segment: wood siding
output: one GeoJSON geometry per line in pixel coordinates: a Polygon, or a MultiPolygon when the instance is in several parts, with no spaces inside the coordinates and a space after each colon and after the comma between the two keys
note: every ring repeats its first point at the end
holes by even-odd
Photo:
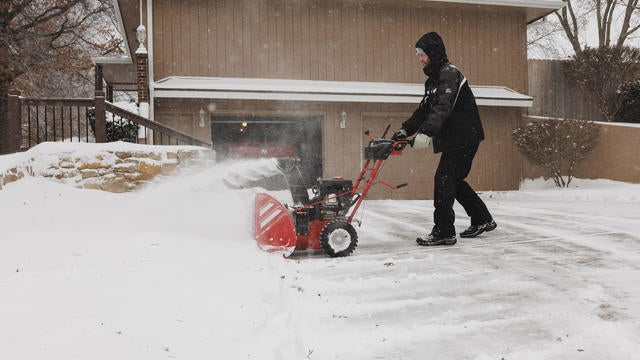
{"type": "Polygon", "coordinates": [[[532,116],[540,116],[601,121],[603,117],[598,108],[597,104],[592,99],[592,95],[587,95],[584,91],[573,86],[570,86],[562,70],[562,61],[552,60],[528,60],[528,66],[529,88],[528,94],[533,97],[533,106],[528,110],[528,114],[532,116]]]}
{"type": "MultiPolygon", "coordinates": [[[[363,164],[363,150],[367,142],[364,131],[369,129],[374,137],[381,136],[387,124],[391,124],[392,131],[411,115],[416,105],[390,104],[330,103],[308,102],[301,103],[268,101],[217,100],[216,105],[216,116],[230,115],[303,117],[318,116],[323,119],[323,177],[341,176],[347,179],[356,179],[363,164]],[[343,130],[339,125],[343,109],[347,114],[347,126],[343,130]]],[[[480,107],[486,138],[480,147],[467,181],[478,191],[494,190],[493,191],[518,189],[522,175],[522,158],[511,140],[511,132],[521,124],[521,110],[512,108],[480,107]]],[[[407,181],[410,185],[393,192],[380,184],[372,190],[370,199],[431,199],[433,195],[433,178],[439,159],[439,154],[434,154],[431,146],[425,150],[407,149],[402,156],[391,157],[383,167],[379,179],[396,185],[407,181]]],[[[198,138],[204,139],[209,133],[209,124],[203,129],[196,128],[199,108],[207,109],[207,100],[197,100],[157,99],[156,104],[156,116],[159,122],[186,130],[191,126],[198,138]]]]}
{"type": "Polygon", "coordinates": [[[156,80],[173,75],[194,76],[309,79],[314,80],[405,82],[420,82],[424,80],[415,56],[414,44],[421,35],[429,31],[437,31],[442,35],[451,61],[464,71],[471,84],[484,85],[504,85],[520,92],[527,91],[526,35],[525,10],[502,7],[445,4],[437,2],[407,1],[392,3],[364,1],[358,2],[322,0],[153,0],[154,74],[156,80]]]}
{"type": "MultiPolygon", "coordinates": [[[[172,76],[237,77],[254,78],[285,78],[309,80],[423,83],[425,79],[415,55],[414,43],[427,31],[438,31],[444,39],[450,60],[464,72],[472,85],[504,85],[520,92],[527,92],[526,28],[525,9],[411,0],[367,0],[357,1],[309,0],[153,0],[154,79],[172,76]]],[[[389,122],[395,130],[413,111],[417,104],[343,103],[155,98],[155,120],[183,129],[190,126],[198,137],[210,136],[209,124],[203,129],[196,127],[197,112],[211,102],[216,103],[216,115],[285,116],[319,116],[322,120],[323,176],[342,176],[347,179],[355,179],[363,163],[364,129],[378,137],[389,122]],[[339,128],[340,112],[347,111],[347,128],[339,128]]],[[[487,138],[481,145],[468,180],[476,190],[512,190],[518,188],[522,175],[523,160],[510,139],[512,131],[521,124],[522,108],[480,107],[487,138]]],[[[432,199],[434,173],[439,159],[431,147],[425,151],[407,150],[403,156],[390,158],[379,177],[392,184],[408,182],[410,186],[394,191],[377,185],[370,198],[432,199]]]]}

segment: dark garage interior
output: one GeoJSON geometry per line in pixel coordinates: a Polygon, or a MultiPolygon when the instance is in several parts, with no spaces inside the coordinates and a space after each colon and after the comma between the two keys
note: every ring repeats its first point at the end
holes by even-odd
{"type": "Polygon", "coordinates": [[[307,184],[312,185],[317,178],[322,177],[322,117],[298,117],[232,116],[212,116],[211,122],[213,147],[220,161],[235,159],[270,158],[295,158],[300,159],[300,169],[307,184]]]}

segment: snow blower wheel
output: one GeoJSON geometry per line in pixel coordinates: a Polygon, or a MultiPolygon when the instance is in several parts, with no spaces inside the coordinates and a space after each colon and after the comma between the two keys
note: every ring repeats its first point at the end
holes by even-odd
{"type": "Polygon", "coordinates": [[[357,246],[357,240],[358,240],[356,231],[350,223],[342,220],[337,220],[329,223],[323,228],[320,234],[320,243],[327,254],[332,257],[343,257],[351,255],[357,246]]]}

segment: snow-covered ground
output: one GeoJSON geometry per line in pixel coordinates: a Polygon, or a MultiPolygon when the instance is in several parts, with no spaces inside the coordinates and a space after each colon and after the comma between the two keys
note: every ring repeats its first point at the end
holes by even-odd
{"type": "MultiPolygon", "coordinates": [[[[413,239],[431,227],[432,205],[431,201],[367,201],[359,233],[360,244],[351,258],[329,258],[317,253],[302,253],[288,259],[260,252],[251,238],[251,190],[227,190],[221,179],[231,171],[230,165],[221,164],[207,170],[164,181],[135,193],[117,194],[77,189],[40,178],[26,178],[0,189],[0,358],[17,360],[118,359],[350,359],[640,359],[640,184],[576,180],[574,188],[560,190],[541,180],[525,183],[521,191],[482,193],[499,226],[497,230],[474,239],[463,239],[451,247],[418,248],[413,239]]],[[[461,207],[457,207],[459,232],[469,224],[461,207]]]]}

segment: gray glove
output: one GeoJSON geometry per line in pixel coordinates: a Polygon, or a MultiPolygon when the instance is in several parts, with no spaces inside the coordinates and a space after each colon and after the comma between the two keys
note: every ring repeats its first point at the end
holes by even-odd
{"type": "Polygon", "coordinates": [[[430,141],[430,137],[425,134],[421,133],[419,133],[414,137],[412,147],[415,149],[424,149],[428,146],[430,141]]]}

